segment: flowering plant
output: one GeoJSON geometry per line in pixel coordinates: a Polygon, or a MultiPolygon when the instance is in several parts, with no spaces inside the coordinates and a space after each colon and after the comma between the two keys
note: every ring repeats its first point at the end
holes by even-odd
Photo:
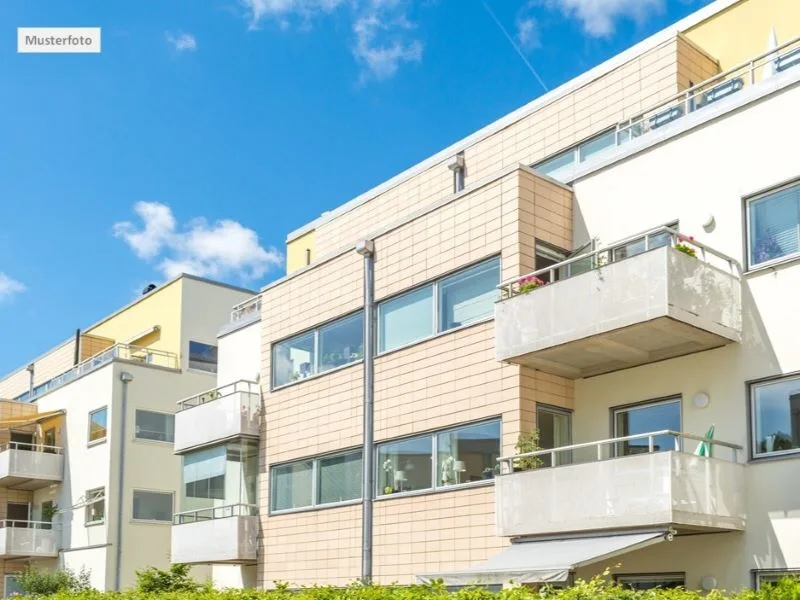
{"type": "Polygon", "coordinates": [[[537,288],[546,284],[547,283],[538,277],[529,275],[524,277],[523,277],[517,281],[519,288],[519,293],[525,294],[537,288]]]}
{"type": "Polygon", "coordinates": [[[694,240],[693,236],[687,236],[679,235],[678,238],[679,242],[673,247],[677,250],[692,257],[696,257],[696,250],[690,245],[694,240]]]}
{"type": "Polygon", "coordinates": [[[756,245],[753,251],[753,263],[756,264],[768,261],[779,257],[783,255],[783,252],[780,246],[771,234],[768,233],[760,236],[756,245]]]}

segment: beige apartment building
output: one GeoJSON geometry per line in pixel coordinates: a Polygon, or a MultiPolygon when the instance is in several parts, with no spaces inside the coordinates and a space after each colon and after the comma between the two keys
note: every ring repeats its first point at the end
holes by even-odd
{"type": "Polygon", "coordinates": [[[209,473],[210,505],[192,510],[191,522],[172,528],[186,549],[212,532],[223,553],[179,557],[186,562],[237,565],[244,585],[255,572],[257,586],[347,584],[365,575],[380,583],[443,580],[449,585],[567,584],[617,565],[612,576],[636,588],[682,585],[697,589],[733,589],[758,584],[800,567],[800,486],[793,474],[800,451],[800,356],[795,341],[800,325],[793,300],[800,280],[800,172],[792,150],[800,130],[800,7],[789,0],[719,0],[288,236],[288,274],[236,309],[224,336],[242,336],[242,349],[260,335],[260,377],[238,374],[248,385],[190,400],[177,427],[204,431],[204,437],[181,447],[185,467],[209,473]],[[258,489],[239,467],[189,450],[258,439],[258,489]],[[517,441],[535,430],[543,450],[519,457],[517,441]],[[258,410],[251,407],[255,379],[262,394],[258,410]],[[232,428],[210,427],[225,413],[232,428]]]}

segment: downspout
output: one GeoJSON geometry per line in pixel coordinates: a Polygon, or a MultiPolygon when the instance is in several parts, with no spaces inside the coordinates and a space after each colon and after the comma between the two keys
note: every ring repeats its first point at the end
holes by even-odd
{"type": "Polygon", "coordinates": [[[35,363],[31,363],[25,368],[29,373],[29,386],[27,402],[33,402],[34,375],[35,376],[35,363]]]}
{"type": "Polygon", "coordinates": [[[115,576],[114,591],[121,591],[121,569],[122,547],[122,535],[124,492],[125,458],[126,432],[128,388],[128,384],[134,380],[133,376],[129,373],[124,371],[120,373],[120,379],[122,383],[122,391],[120,413],[120,435],[119,458],[119,483],[117,492],[116,529],[116,549],[115,576]]]}
{"type": "Polygon", "coordinates": [[[73,365],[78,365],[80,361],[80,352],[81,334],[81,330],[77,328],[75,335],[75,342],[74,361],[73,365]]]}
{"type": "Polygon", "coordinates": [[[372,583],[373,559],[373,502],[375,490],[374,477],[374,357],[375,353],[374,316],[374,240],[365,240],[356,244],[355,251],[364,258],[364,281],[363,285],[364,313],[364,348],[363,407],[362,496],[362,555],[361,578],[364,584],[372,583]]]}

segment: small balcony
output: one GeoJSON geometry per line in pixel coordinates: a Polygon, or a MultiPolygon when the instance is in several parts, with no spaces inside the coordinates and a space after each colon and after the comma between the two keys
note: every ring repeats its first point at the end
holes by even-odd
{"type": "Polygon", "coordinates": [[[257,560],[256,556],[259,524],[257,513],[257,507],[253,505],[239,504],[179,513],[174,516],[171,538],[171,559],[173,563],[200,564],[254,564],[257,560]]]}
{"type": "Polygon", "coordinates": [[[18,442],[10,442],[0,449],[0,486],[21,490],[35,490],[62,482],[63,478],[63,453],[60,447],[18,442]]]}
{"type": "Polygon", "coordinates": [[[740,268],[736,260],[663,226],[499,285],[504,297],[495,306],[495,345],[497,360],[527,366],[572,379],[593,376],[711,349],[741,341],[742,320],[740,268]]]}
{"type": "Polygon", "coordinates": [[[58,552],[57,533],[49,522],[6,520],[0,522],[0,557],[7,558],[19,558],[23,557],[36,558],[56,557],[58,552]]]}
{"type": "Polygon", "coordinates": [[[738,462],[741,446],[667,430],[540,451],[500,459],[501,471],[495,482],[496,523],[498,535],[509,537],[547,535],[636,528],[671,527],[679,532],[701,532],[743,530],[745,525],[744,466],[738,462]],[[654,440],[674,439],[673,450],[659,450],[654,440]],[[685,446],[698,446],[705,443],[705,453],[683,451],[685,446]],[[530,459],[542,464],[545,457],[557,467],[537,467],[530,459]],[[579,455],[595,459],[575,464],[574,459],[579,455]],[[722,453],[727,459],[717,458],[722,453]]]}
{"type": "Polygon", "coordinates": [[[260,423],[260,392],[258,383],[243,380],[202,393],[180,401],[178,411],[175,418],[175,436],[174,451],[179,454],[197,448],[240,437],[258,438],[260,423]]]}

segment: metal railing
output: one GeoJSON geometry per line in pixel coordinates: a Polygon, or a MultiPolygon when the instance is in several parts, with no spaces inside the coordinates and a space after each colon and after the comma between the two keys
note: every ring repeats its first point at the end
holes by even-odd
{"type": "Polygon", "coordinates": [[[543,274],[548,277],[549,283],[542,281],[540,285],[547,285],[594,270],[601,268],[615,262],[666,246],[675,247],[680,244],[685,245],[696,252],[697,257],[709,264],[712,258],[717,259],[727,266],[733,275],[740,277],[741,267],[737,260],[669,227],[662,226],[614,242],[597,249],[589,251],[555,264],[500,283],[497,287],[501,292],[501,301],[515,296],[521,293],[520,288],[529,280],[539,279],[543,274]]]}
{"type": "Polygon", "coordinates": [[[231,324],[255,314],[260,314],[261,306],[261,296],[256,296],[234,306],[231,313],[231,324]]]}
{"type": "Polygon", "coordinates": [[[201,522],[225,518],[235,517],[254,516],[258,516],[258,505],[239,503],[225,506],[186,511],[174,514],[173,519],[173,524],[178,525],[190,523],[201,522]]]}
{"type": "Polygon", "coordinates": [[[40,452],[52,454],[62,454],[63,450],[61,447],[36,443],[18,442],[11,441],[0,445],[0,452],[10,450],[20,450],[28,452],[40,452]]]}
{"type": "Polygon", "coordinates": [[[736,444],[671,430],[658,431],[606,439],[602,440],[568,445],[550,449],[546,449],[510,456],[504,456],[497,459],[500,466],[500,475],[513,473],[514,462],[523,459],[531,459],[549,457],[551,465],[562,466],[568,466],[571,462],[559,463],[558,458],[559,454],[587,448],[595,448],[597,452],[593,453],[593,460],[599,461],[616,458],[623,458],[612,452],[606,452],[605,448],[610,446],[636,440],[648,440],[647,453],[651,453],[663,451],[655,446],[655,438],[667,436],[673,438],[674,443],[673,450],[677,452],[682,452],[681,440],[686,440],[707,443],[710,455],[715,447],[722,447],[731,450],[731,462],[738,462],[738,454],[742,447],[736,444]]]}
{"type": "Polygon", "coordinates": [[[33,401],[47,393],[54,390],[117,359],[154,366],[175,369],[179,368],[177,355],[170,352],[125,344],[116,344],[86,359],[67,371],[33,388],[32,393],[25,401],[33,401]]]}
{"type": "Polygon", "coordinates": [[[258,383],[247,380],[240,380],[233,383],[208,390],[181,400],[177,402],[179,412],[227,397],[236,393],[240,393],[256,394],[260,400],[260,387],[258,383]]]}
{"type": "Polygon", "coordinates": [[[764,80],[772,74],[784,71],[796,66],[800,66],[800,36],[789,40],[746,61],[709,78],[678,93],[644,111],[640,116],[620,122],[616,127],[616,146],[621,145],[652,130],[677,120],[682,117],[755,84],[759,79],[764,80]]]}

